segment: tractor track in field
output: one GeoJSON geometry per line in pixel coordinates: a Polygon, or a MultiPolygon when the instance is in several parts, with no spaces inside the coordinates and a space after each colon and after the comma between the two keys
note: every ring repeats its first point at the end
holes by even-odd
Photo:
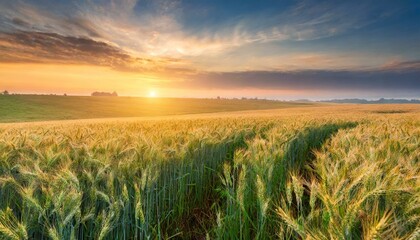
{"type": "MultiPolygon", "coordinates": [[[[237,175],[233,178],[238,180],[240,172],[246,169],[245,176],[248,183],[247,187],[251,188],[247,197],[250,199],[247,205],[243,206],[246,212],[247,218],[243,221],[247,222],[247,228],[251,228],[248,233],[241,237],[236,237],[239,239],[243,238],[260,239],[270,238],[275,236],[275,223],[279,221],[275,213],[278,202],[278,200],[285,197],[286,187],[286,182],[290,179],[291,173],[298,174],[304,178],[309,180],[311,174],[312,162],[315,158],[314,151],[319,149],[340,130],[357,127],[357,123],[353,122],[348,122],[344,123],[336,123],[326,124],[319,126],[308,127],[299,132],[295,136],[281,144],[285,151],[282,157],[273,156],[273,173],[269,180],[270,188],[268,207],[268,217],[275,221],[270,221],[261,229],[257,229],[254,224],[260,216],[255,203],[259,201],[258,194],[258,187],[256,186],[257,176],[252,168],[252,163],[247,166],[237,166],[233,173],[237,175]]],[[[309,205],[309,197],[307,191],[305,191],[302,206],[309,205]]]]}

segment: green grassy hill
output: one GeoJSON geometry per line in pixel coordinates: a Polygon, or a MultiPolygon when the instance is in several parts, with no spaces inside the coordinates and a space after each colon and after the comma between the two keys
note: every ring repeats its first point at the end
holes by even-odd
{"type": "Polygon", "coordinates": [[[292,107],[310,106],[315,104],[309,103],[296,103],[259,100],[191,99],[161,98],[118,97],[98,97],[76,96],[25,95],[16,95],[0,96],[0,122],[10,122],[33,121],[73,119],[98,118],[156,116],[186,114],[203,113],[250,110],[273,109],[292,107]]]}

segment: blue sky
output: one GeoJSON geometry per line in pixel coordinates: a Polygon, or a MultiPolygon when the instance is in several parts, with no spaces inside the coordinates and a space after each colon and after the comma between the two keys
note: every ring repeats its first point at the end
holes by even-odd
{"type": "MultiPolygon", "coordinates": [[[[105,84],[110,88],[117,89],[124,94],[133,95],[146,89],[161,89],[162,96],[176,96],[180,92],[189,92],[191,97],[210,89],[213,95],[219,91],[228,96],[244,95],[275,98],[388,97],[420,98],[420,1],[409,0],[405,1],[315,1],[307,0],[267,1],[223,1],[107,0],[88,0],[58,1],[46,0],[14,1],[0,0],[0,65],[35,64],[41,68],[51,64],[60,66],[77,65],[106,68],[121,76],[117,82],[105,84]],[[130,88],[130,84],[137,84],[130,88]]],[[[31,91],[18,87],[10,78],[14,73],[10,69],[5,76],[0,73],[0,83],[18,91],[31,91]]],[[[75,87],[68,86],[68,92],[85,94],[91,89],[75,80],[75,87]]],[[[26,75],[37,91],[42,91],[43,81],[31,80],[32,75],[26,75]]],[[[100,84],[101,80],[92,77],[90,85],[100,84]]],[[[48,91],[52,91],[54,82],[48,82],[48,91]]],[[[56,81],[57,89],[61,91],[59,80],[56,81]]],[[[16,72],[16,78],[26,77],[16,72]]]]}

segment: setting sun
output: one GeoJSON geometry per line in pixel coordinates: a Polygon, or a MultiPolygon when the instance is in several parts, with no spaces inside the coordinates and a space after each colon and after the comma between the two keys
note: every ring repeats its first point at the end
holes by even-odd
{"type": "Polygon", "coordinates": [[[152,91],[154,90],[150,91],[149,90],[149,95],[148,96],[152,98],[157,96],[157,95],[156,91],[152,91]]]}

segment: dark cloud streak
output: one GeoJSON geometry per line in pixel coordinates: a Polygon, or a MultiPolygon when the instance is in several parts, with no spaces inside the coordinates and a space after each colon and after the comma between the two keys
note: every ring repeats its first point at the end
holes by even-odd
{"type": "Polygon", "coordinates": [[[0,56],[0,60],[3,62],[21,62],[23,57],[24,59],[31,58],[35,62],[47,62],[52,60],[70,62],[76,62],[111,65],[114,61],[127,61],[130,57],[117,48],[102,42],[95,41],[87,38],[67,36],[63,36],[55,33],[31,32],[17,32],[15,33],[0,33],[0,44],[2,56],[0,56]],[[13,53],[13,57],[4,58],[5,53],[13,53]],[[109,62],[104,64],[103,61],[109,62]]]}
{"type": "Polygon", "coordinates": [[[9,63],[52,63],[75,64],[84,64],[109,67],[121,71],[127,71],[140,72],[152,69],[160,64],[178,61],[175,59],[155,59],[134,57],[120,48],[103,42],[84,37],[64,36],[55,33],[35,32],[22,32],[8,33],[6,32],[0,33],[0,62],[9,63]]]}
{"type": "Polygon", "coordinates": [[[233,72],[205,73],[201,73],[182,83],[185,87],[219,89],[242,89],[247,88],[266,89],[289,90],[359,90],[378,91],[407,90],[420,92],[420,61],[415,61],[396,64],[379,69],[363,70],[314,70],[284,71],[255,71],[233,72]]]}

